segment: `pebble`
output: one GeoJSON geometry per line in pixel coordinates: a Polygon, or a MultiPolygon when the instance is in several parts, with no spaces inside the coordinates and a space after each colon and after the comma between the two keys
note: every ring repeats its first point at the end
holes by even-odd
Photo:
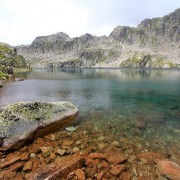
{"type": "Polygon", "coordinates": [[[105,139],[105,137],[101,136],[102,137],[98,137],[97,140],[100,141],[104,141],[105,139]]]}
{"type": "Polygon", "coordinates": [[[114,141],[113,140],[112,145],[119,147],[120,145],[118,141],[114,141]]]}
{"type": "Polygon", "coordinates": [[[81,143],[81,141],[79,139],[77,142],[76,140],[76,145],[80,145],[81,143]]]}
{"type": "Polygon", "coordinates": [[[29,161],[27,162],[26,162],[23,168],[23,171],[27,172],[31,171],[33,163],[31,162],[33,161],[29,161]]]}
{"type": "Polygon", "coordinates": [[[25,152],[20,155],[21,160],[24,160],[25,161],[29,159],[29,153],[27,152],[25,152]]]}
{"type": "Polygon", "coordinates": [[[66,131],[71,132],[73,132],[77,130],[77,127],[70,126],[72,127],[68,127],[67,126],[66,131]]]}
{"type": "Polygon", "coordinates": [[[57,149],[56,154],[62,156],[66,153],[66,150],[62,149],[57,149]]]}
{"type": "Polygon", "coordinates": [[[30,156],[31,158],[35,158],[36,156],[36,154],[35,153],[31,153],[30,156]]]}
{"type": "Polygon", "coordinates": [[[56,139],[56,137],[53,133],[50,137],[51,142],[52,141],[55,141],[56,139]]]}
{"type": "Polygon", "coordinates": [[[112,167],[110,172],[114,175],[116,175],[116,176],[121,174],[125,169],[125,167],[121,165],[117,165],[112,167]]]}
{"type": "Polygon", "coordinates": [[[46,147],[42,147],[40,148],[42,152],[44,157],[46,157],[50,156],[51,152],[52,154],[53,148],[50,146],[46,147]]]}
{"type": "Polygon", "coordinates": [[[72,151],[74,153],[79,152],[81,150],[77,147],[74,147],[72,151]]]}

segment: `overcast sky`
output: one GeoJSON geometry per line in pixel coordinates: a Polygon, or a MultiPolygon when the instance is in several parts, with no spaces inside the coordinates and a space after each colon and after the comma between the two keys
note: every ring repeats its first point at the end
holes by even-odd
{"type": "Polygon", "coordinates": [[[30,44],[37,36],[48,35],[59,32],[65,32],[72,37],[79,36],[88,32],[94,35],[100,36],[101,35],[108,35],[116,26],[120,25],[137,26],[143,19],[163,16],[171,12],[180,7],[180,0],[0,0],[0,42],[5,42],[13,45],[30,44]]]}

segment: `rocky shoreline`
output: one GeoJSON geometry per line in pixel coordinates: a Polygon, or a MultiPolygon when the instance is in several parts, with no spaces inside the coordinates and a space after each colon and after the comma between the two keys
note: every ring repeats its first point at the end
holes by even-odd
{"type": "MultiPolygon", "coordinates": [[[[102,130],[93,126],[94,123],[89,116],[89,122],[86,123],[78,119],[70,126],[58,129],[58,130],[47,135],[36,139],[30,145],[24,145],[21,149],[5,152],[0,152],[0,179],[13,179],[17,180],[26,179],[30,180],[35,179],[39,180],[42,179],[56,179],[69,180],[73,179],[86,180],[91,180],[95,179],[100,180],[112,179],[132,180],[136,179],[139,180],[148,179],[146,180],[154,179],[161,180],[164,178],[168,178],[174,180],[179,180],[180,176],[179,155],[175,146],[168,149],[163,149],[148,148],[142,145],[134,137],[134,139],[122,137],[118,139],[112,134],[107,132],[107,129],[102,130]]],[[[139,131],[143,130],[144,126],[137,122],[136,126],[139,131]]]]}

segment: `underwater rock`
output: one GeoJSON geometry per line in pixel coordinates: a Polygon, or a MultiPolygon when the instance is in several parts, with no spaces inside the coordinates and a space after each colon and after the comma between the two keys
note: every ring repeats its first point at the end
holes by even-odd
{"type": "Polygon", "coordinates": [[[72,127],[68,127],[67,126],[66,131],[71,132],[72,132],[76,131],[78,127],[76,127],[70,126],[72,127]]]}
{"type": "Polygon", "coordinates": [[[4,87],[3,86],[1,82],[0,83],[0,88],[4,87]]]}
{"type": "Polygon", "coordinates": [[[56,161],[52,164],[46,166],[39,169],[38,170],[37,172],[33,174],[33,173],[31,174],[30,179],[35,180],[44,180],[44,179],[48,180],[59,179],[67,177],[67,175],[71,172],[77,170],[75,169],[80,169],[84,166],[85,162],[85,159],[81,156],[75,154],[70,157],[66,156],[56,161]]]}
{"type": "Polygon", "coordinates": [[[161,174],[170,179],[175,180],[179,180],[180,178],[180,166],[177,164],[171,161],[166,160],[164,161],[159,161],[157,162],[157,166],[159,170],[160,174],[161,174]]]}
{"type": "Polygon", "coordinates": [[[20,102],[22,103],[17,103],[9,105],[1,109],[0,110],[0,137],[2,141],[0,147],[0,151],[14,150],[21,148],[25,144],[30,142],[39,137],[42,137],[58,129],[63,127],[73,121],[76,117],[78,113],[78,109],[72,104],[68,102],[53,102],[49,103],[41,102],[20,102]]]}
{"type": "Polygon", "coordinates": [[[15,78],[15,81],[24,81],[24,78],[15,78]]]}

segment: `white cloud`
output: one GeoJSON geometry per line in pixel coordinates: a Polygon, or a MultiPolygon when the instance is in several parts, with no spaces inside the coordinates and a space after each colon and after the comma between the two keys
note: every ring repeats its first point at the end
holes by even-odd
{"type": "Polygon", "coordinates": [[[87,32],[97,35],[107,35],[118,25],[137,25],[143,19],[147,17],[152,17],[161,16],[166,14],[172,11],[180,6],[180,1],[174,0],[153,0],[144,2],[144,0],[93,0],[89,1],[85,0],[0,0],[0,5],[1,9],[0,14],[0,41],[8,43],[12,45],[23,44],[29,44],[33,41],[36,36],[52,34],[58,32],[64,32],[68,34],[72,37],[79,36],[87,32]]]}

